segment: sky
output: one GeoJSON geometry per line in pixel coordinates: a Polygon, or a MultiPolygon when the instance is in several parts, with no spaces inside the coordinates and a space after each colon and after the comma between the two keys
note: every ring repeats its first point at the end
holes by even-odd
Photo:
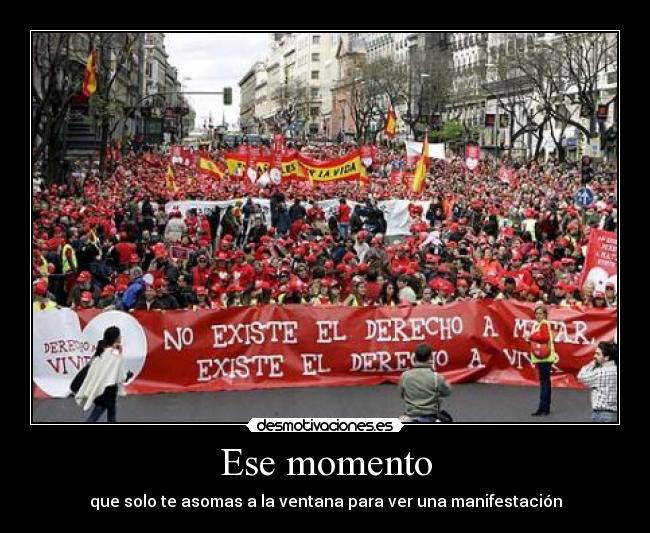
{"type": "Polygon", "coordinates": [[[169,57],[169,62],[178,69],[178,77],[185,91],[220,91],[225,87],[233,87],[233,105],[223,107],[223,97],[219,95],[193,95],[188,97],[196,113],[195,127],[201,127],[204,119],[211,113],[215,125],[221,124],[224,107],[226,121],[232,125],[238,123],[240,98],[238,83],[255,61],[264,57],[268,51],[268,33],[165,33],[165,47],[169,57]],[[187,76],[192,80],[184,80],[187,76]]]}

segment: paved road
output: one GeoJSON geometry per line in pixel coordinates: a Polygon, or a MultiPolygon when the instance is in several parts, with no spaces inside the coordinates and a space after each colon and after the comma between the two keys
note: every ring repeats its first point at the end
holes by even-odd
{"type": "MultiPolygon", "coordinates": [[[[347,387],[298,388],[246,391],[172,394],[137,395],[118,398],[118,422],[187,422],[194,423],[247,421],[254,417],[389,417],[398,416],[402,409],[396,386],[387,384],[369,387],[352,386],[347,387]]],[[[532,418],[529,414],[535,410],[539,393],[537,388],[532,387],[479,384],[461,384],[453,386],[453,393],[444,406],[454,417],[456,422],[590,422],[590,402],[588,390],[554,389],[551,416],[532,418]]],[[[70,399],[42,399],[33,401],[33,422],[82,422],[87,415],[70,399]]]]}

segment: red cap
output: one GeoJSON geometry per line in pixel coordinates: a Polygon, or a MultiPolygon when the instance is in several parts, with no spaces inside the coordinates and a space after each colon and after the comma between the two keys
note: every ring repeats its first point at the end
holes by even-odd
{"type": "Polygon", "coordinates": [[[41,296],[45,296],[47,294],[48,288],[48,283],[43,280],[39,280],[34,286],[34,291],[37,295],[41,296]]]}
{"type": "Polygon", "coordinates": [[[463,278],[459,278],[457,281],[457,286],[460,287],[467,287],[469,286],[467,280],[463,278]]]}
{"type": "Polygon", "coordinates": [[[126,283],[122,282],[118,282],[115,288],[116,292],[125,292],[128,287],[128,285],[126,283]]]}
{"type": "Polygon", "coordinates": [[[82,283],[84,283],[90,281],[92,277],[89,271],[82,271],[77,278],[77,282],[82,283]]]}
{"type": "Polygon", "coordinates": [[[243,292],[243,290],[241,286],[237,285],[232,285],[228,287],[227,292],[230,293],[239,292],[243,292]]]}
{"type": "Polygon", "coordinates": [[[593,293],[593,297],[596,298],[600,298],[604,299],[605,297],[605,293],[601,291],[596,291],[593,293]]]}
{"type": "Polygon", "coordinates": [[[269,236],[274,236],[276,234],[276,230],[275,227],[269,227],[267,232],[269,236]]]}
{"type": "Polygon", "coordinates": [[[166,257],[167,253],[165,248],[163,247],[159,247],[161,248],[156,248],[154,254],[155,252],[155,258],[158,259],[166,257]]]}
{"type": "Polygon", "coordinates": [[[327,269],[332,269],[334,266],[334,264],[332,260],[326,260],[324,264],[324,268],[327,269]]]}
{"type": "Polygon", "coordinates": [[[123,231],[119,233],[119,234],[120,241],[124,241],[127,240],[127,233],[124,231],[123,231]]]}
{"type": "Polygon", "coordinates": [[[115,288],[113,285],[109,284],[108,284],[102,289],[101,296],[108,296],[114,294],[115,290],[115,288]]]}
{"type": "Polygon", "coordinates": [[[231,242],[233,241],[233,237],[231,234],[227,234],[222,237],[222,241],[231,242]]]}
{"type": "Polygon", "coordinates": [[[357,270],[360,272],[364,273],[368,271],[368,264],[364,263],[362,263],[358,265],[357,270]]]}
{"type": "Polygon", "coordinates": [[[154,286],[156,289],[164,287],[165,285],[166,284],[164,279],[162,278],[156,278],[154,282],[154,286]]]}
{"type": "Polygon", "coordinates": [[[217,255],[217,260],[224,260],[224,261],[228,259],[228,255],[226,252],[220,251],[217,255]]]}
{"type": "Polygon", "coordinates": [[[92,301],[93,297],[91,292],[87,291],[83,291],[81,295],[81,302],[88,302],[92,301]]]}
{"type": "Polygon", "coordinates": [[[368,232],[364,230],[357,232],[357,239],[360,240],[365,240],[368,234],[368,232]]]}
{"type": "Polygon", "coordinates": [[[203,286],[197,286],[195,289],[195,293],[198,295],[202,295],[207,296],[208,292],[206,288],[203,286]]]}
{"type": "Polygon", "coordinates": [[[607,282],[609,283],[606,283],[606,289],[615,289],[615,284],[611,282],[607,282]]]}
{"type": "Polygon", "coordinates": [[[130,262],[131,264],[135,264],[139,263],[139,256],[135,253],[134,253],[130,255],[130,262]]]}
{"type": "Polygon", "coordinates": [[[293,279],[288,283],[287,288],[289,292],[302,292],[303,288],[303,283],[297,279],[293,279]]]}

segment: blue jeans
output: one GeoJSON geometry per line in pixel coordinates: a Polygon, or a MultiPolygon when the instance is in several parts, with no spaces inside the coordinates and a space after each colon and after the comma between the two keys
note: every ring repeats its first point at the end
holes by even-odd
{"type": "Polygon", "coordinates": [[[349,236],[349,232],[350,224],[348,223],[339,223],[339,229],[341,236],[346,240],[349,236]]]}
{"type": "Polygon", "coordinates": [[[94,407],[88,419],[87,418],[87,423],[93,423],[97,422],[105,410],[107,410],[107,420],[112,423],[116,422],[116,404],[111,405],[113,406],[106,407],[98,405],[94,405],[94,407]]]}
{"type": "Polygon", "coordinates": [[[592,422],[603,423],[617,423],[617,413],[608,411],[592,411],[592,422]]]}
{"type": "Polygon", "coordinates": [[[550,412],[551,398],[551,363],[537,363],[540,382],[540,397],[538,411],[548,413],[550,412]]]}

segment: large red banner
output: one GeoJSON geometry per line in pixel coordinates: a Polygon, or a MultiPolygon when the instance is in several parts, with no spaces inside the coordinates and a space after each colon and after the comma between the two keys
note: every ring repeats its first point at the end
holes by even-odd
{"type": "Polygon", "coordinates": [[[595,290],[603,291],[608,281],[616,285],[617,279],[617,234],[613,232],[609,232],[597,229],[592,229],[589,236],[589,242],[581,279],[581,287],[586,280],[594,282],[595,290]]]}
{"type": "MultiPolygon", "coordinates": [[[[140,350],[135,372],[137,377],[129,389],[131,393],[237,390],[264,388],[354,385],[371,385],[386,382],[396,383],[403,371],[411,366],[413,349],[424,341],[432,346],[437,367],[452,383],[467,382],[531,385],[537,384],[536,370],[530,361],[529,345],[524,338],[534,325],[532,305],[499,301],[466,301],[443,306],[389,307],[365,308],[291,305],[236,308],[217,310],[117,313],[110,317],[98,310],[77,311],[83,335],[87,356],[92,354],[96,340],[107,326],[116,322],[123,332],[122,341],[126,352],[140,350]]],[[[553,386],[580,387],[575,375],[593,357],[598,342],[614,340],[618,318],[615,310],[592,310],[588,312],[565,308],[552,308],[550,319],[560,360],[552,372],[553,386]]],[[[65,371],[66,363],[56,359],[64,352],[54,347],[65,345],[55,332],[43,342],[43,349],[34,341],[34,365],[52,374],[42,379],[58,378],[53,372],[65,371]]],[[[73,366],[80,367],[80,358],[67,365],[72,380],[73,366]]]]}

